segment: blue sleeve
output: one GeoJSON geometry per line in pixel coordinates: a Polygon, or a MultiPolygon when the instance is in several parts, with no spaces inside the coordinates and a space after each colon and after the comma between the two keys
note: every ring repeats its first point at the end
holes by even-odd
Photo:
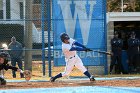
{"type": "Polygon", "coordinates": [[[73,47],[69,50],[72,51],[85,51],[87,49],[80,47],[73,47]]]}
{"type": "Polygon", "coordinates": [[[85,48],[87,48],[85,46],[75,41],[73,44],[80,47],[85,48]]]}

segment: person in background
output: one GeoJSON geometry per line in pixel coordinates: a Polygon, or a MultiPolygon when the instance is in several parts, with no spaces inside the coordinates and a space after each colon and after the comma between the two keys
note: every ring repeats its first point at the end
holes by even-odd
{"type": "Polygon", "coordinates": [[[139,47],[140,43],[139,39],[136,38],[136,34],[133,30],[133,32],[131,32],[130,38],[128,40],[128,51],[127,49],[128,57],[128,63],[129,69],[129,73],[132,73],[136,71],[136,59],[135,59],[139,52],[139,47]]]}
{"type": "Polygon", "coordinates": [[[121,71],[123,74],[123,68],[121,60],[122,60],[121,57],[122,52],[123,42],[119,37],[118,39],[118,32],[114,32],[114,38],[111,39],[111,48],[112,54],[111,59],[110,70],[110,74],[112,74],[113,67],[116,65],[117,65],[117,68],[118,72],[116,73],[121,74],[121,71]]]}
{"type": "MultiPolygon", "coordinates": [[[[17,62],[19,69],[23,70],[22,67],[22,51],[23,53],[22,48],[23,50],[22,44],[15,40],[17,39],[13,36],[11,39],[11,43],[9,44],[8,49],[12,49],[9,51],[9,54],[11,58],[11,64],[12,66],[16,66],[16,62],[17,62]]],[[[13,69],[12,74],[13,74],[13,78],[16,78],[16,73],[13,69]]],[[[21,72],[20,74],[20,77],[23,78],[24,78],[24,76],[21,72]]]]}

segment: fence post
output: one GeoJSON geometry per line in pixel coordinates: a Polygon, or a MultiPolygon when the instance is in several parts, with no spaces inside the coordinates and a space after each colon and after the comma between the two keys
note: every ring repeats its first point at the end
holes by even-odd
{"type": "Polygon", "coordinates": [[[45,74],[45,68],[46,70],[45,65],[46,67],[45,62],[45,46],[44,42],[45,44],[44,39],[44,21],[45,23],[44,16],[44,0],[42,0],[41,3],[41,10],[42,8],[41,16],[41,20],[42,24],[41,22],[42,34],[42,62],[43,64],[42,65],[43,69],[42,67],[43,72],[43,76],[45,76],[46,72],[45,74]]]}
{"type": "Polygon", "coordinates": [[[48,1],[47,4],[47,12],[48,10],[47,15],[47,17],[48,21],[47,19],[48,23],[48,31],[47,29],[48,33],[48,65],[49,73],[49,77],[51,77],[51,47],[50,49],[51,45],[50,42],[51,44],[50,40],[50,36],[51,26],[51,0],[46,0],[48,1]]]}
{"type": "MultiPolygon", "coordinates": [[[[105,49],[107,52],[107,26],[106,13],[107,9],[106,11],[106,6],[107,0],[104,0],[104,7],[103,5],[104,13],[104,28],[105,34],[104,32],[105,40],[105,49]]],[[[107,55],[105,55],[105,59],[106,59],[104,63],[105,64],[104,67],[104,72],[106,76],[108,73],[108,68],[107,55]]]]}

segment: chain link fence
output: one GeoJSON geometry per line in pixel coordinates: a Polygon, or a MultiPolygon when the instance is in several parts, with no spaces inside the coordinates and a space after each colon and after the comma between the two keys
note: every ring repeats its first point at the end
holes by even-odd
{"type": "MultiPolygon", "coordinates": [[[[65,65],[60,66],[55,64],[54,59],[57,58],[57,51],[61,51],[62,53],[60,46],[57,46],[53,44],[59,43],[58,45],[61,43],[56,41],[60,41],[59,36],[60,32],[57,32],[56,28],[60,28],[60,30],[64,31],[64,27],[62,29],[60,25],[65,23],[62,23],[63,18],[62,13],[59,9],[58,13],[54,19],[53,14],[58,12],[54,11],[54,6],[55,2],[60,3],[61,0],[22,0],[24,1],[18,0],[0,0],[0,43],[1,51],[5,51],[9,53],[12,52],[11,59],[8,64],[13,64],[12,61],[12,56],[14,55],[16,56],[15,60],[17,61],[16,57],[17,58],[21,58],[22,62],[22,64],[18,64],[18,62],[14,63],[14,65],[18,67],[18,66],[23,68],[23,70],[32,70],[33,79],[34,78],[38,78],[44,76],[53,76],[59,73],[64,71],[65,67],[65,65]],[[9,49],[9,44],[11,43],[11,39],[13,36],[15,37],[17,42],[19,42],[22,46],[22,48],[18,48],[18,46],[13,46],[9,49]],[[22,51],[22,55],[20,57],[16,55],[22,51]],[[58,25],[55,24],[57,23],[58,25]]],[[[89,9],[90,5],[92,5],[96,4],[94,0],[89,0],[90,3],[89,3],[85,1],[82,1],[81,5],[77,6],[76,5],[76,9],[85,13],[89,14],[87,18],[94,17],[90,19],[95,21],[95,23],[93,24],[100,23],[99,27],[94,27],[96,28],[90,27],[95,30],[95,29],[99,31],[99,33],[92,33],[90,37],[92,37],[96,34],[100,39],[102,38],[106,39],[104,30],[105,30],[104,22],[100,22],[99,20],[105,21],[104,20],[104,15],[101,17],[99,13],[104,14],[104,11],[99,10],[104,8],[105,2],[101,0],[96,2],[99,4],[102,3],[96,9],[100,11],[95,16],[91,13],[89,11],[91,10],[89,9]],[[88,5],[85,7],[89,10],[87,12],[84,7],[80,7],[86,5],[88,5]]],[[[106,61],[104,59],[100,59],[103,61],[98,60],[100,55],[104,58],[106,58],[101,55],[97,54],[91,54],[94,59],[88,59],[92,62],[90,63],[93,64],[92,61],[97,61],[96,68],[94,69],[95,73],[97,69],[101,69],[104,74],[105,65],[101,65],[106,61]]],[[[83,73],[81,72],[76,68],[75,67],[70,75],[71,76],[83,76],[83,73]]],[[[4,76],[9,79],[13,77],[12,71],[10,70],[9,70],[5,72],[4,71],[5,75],[4,76]]],[[[94,49],[99,49],[101,50],[105,48],[98,48],[102,42],[98,41],[96,41],[94,37],[95,43],[98,43],[94,49]]],[[[82,42],[80,38],[80,32],[76,32],[75,37],[78,41],[82,42]]],[[[96,67],[94,66],[86,66],[88,70],[89,70],[93,71],[93,67],[96,67]]],[[[16,79],[21,77],[20,76],[20,75],[17,71],[16,75],[16,79]]],[[[75,29],[77,31],[81,28],[79,27],[75,29]]],[[[75,0],[72,0],[71,4],[74,4],[74,1],[75,0]]],[[[83,21],[86,19],[79,19],[83,21]]],[[[85,64],[86,63],[86,59],[84,59],[85,64]]],[[[103,46],[104,47],[105,47],[105,41],[103,46]]],[[[73,21],[70,19],[65,19],[68,20],[73,21]]],[[[66,5],[64,8],[67,9],[66,5]]],[[[76,2],[82,0],[77,0],[76,2]]],[[[93,45],[89,45],[89,47],[91,46],[93,45]]],[[[61,8],[63,8],[62,5],[61,8]]],[[[69,2],[68,0],[67,3],[69,2]]]]}
{"type": "MultiPolygon", "coordinates": [[[[47,69],[48,65],[48,57],[47,52],[48,54],[48,29],[50,29],[51,27],[48,28],[48,22],[49,22],[47,17],[48,13],[48,9],[50,9],[47,5],[47,0],[43,0],[46,1],[44,4],[40,1],[42,0],[24,0],[22,1],[18,0],[12,1],[14,0],[0,0],[0,46],[1,50],[10,54],[10,59],[9,64],[14,65],[21,68],[25,69],[32,70],[33,77],[39,77],[43,76],[42,58],[42,52],[44,52],[44,59],[46,67],[46,71],[48,75],[47,69]],[[11,40],[12,37],[15,37],[18,44],[14,44],[11,40]],[[20,43],[22,47],[19,48],[19,43],[20,43]],[[43,7],[45,11],[43,13],[42,11],[43,7]],[[21,59],[22,62],[21,63],[19,59],[21,59]],[[42,28],[42,23],[44,23],[43,26],[42,28]],[[44,17],[41,16],[44,15],[44,17]]],[[[15,76],[13,75],[11,70],[7,70],[9,71],[4,71],[5,77],[6,78],[11,78],[15,76]]],[[[53,33],[51,30],[50,35],[49,43],[52,47],[53,43],[53,33]]],[[[16,78],[20,78],[20,75],[17,71],[16,78]]]]}

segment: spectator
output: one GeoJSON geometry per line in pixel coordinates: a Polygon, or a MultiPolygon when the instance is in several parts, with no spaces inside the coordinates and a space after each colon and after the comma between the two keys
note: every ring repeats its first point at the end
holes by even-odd
{"type": "Polygon", "coordinates": [[[137,62],[136,64],[136,59],[135,59],[139,52],[139,39],[135,38],[136,35],[135,32],[131,32],[130,38],[128,40],[128,51],[127,49],[128,55],[128,59],[129,63],[128,61],[129,69],[129,73],[135,72],[136,70],[136,66],[137,62]]]}
{"type": "Polygon", "coordinates": [[[117,64],[118,68],[117,66],[118,69],[118,72],[116,72],[120,74],[122,72],[123,74],[123,68],[121,60],[121,56],[123,44],[123,41],[119,38],[118,37],[118,33],[116,32],[114,33],[114,37],[115,38],[111,39],[111,49],[112,53],[111,60],[110,70],[110,74],[112,74],[113,67],[117,64]],[[116,62],[117,62],[117,63],[116,64],[116,62]]]}
{"type": "MultiPolygon", "coordinates": [[[[16,66],[16,62],[17,62],[19,69],[23,70],[22,67],[22,44],[15,40],[17,39],[13,36],[11,39],[11,43],[9,44],[8,49],[11,49],[11,51],[9,51],[9,54],[11,58],[11,64],[12,66],[16,66]]],[[[13,69],[12,74],[13,74],[13,78],[16,78],[16,73],[13,69]]],[[[23,78],[24,78],[24,76],[21,72],[20,74],[20,77],[23,78]]]]}

